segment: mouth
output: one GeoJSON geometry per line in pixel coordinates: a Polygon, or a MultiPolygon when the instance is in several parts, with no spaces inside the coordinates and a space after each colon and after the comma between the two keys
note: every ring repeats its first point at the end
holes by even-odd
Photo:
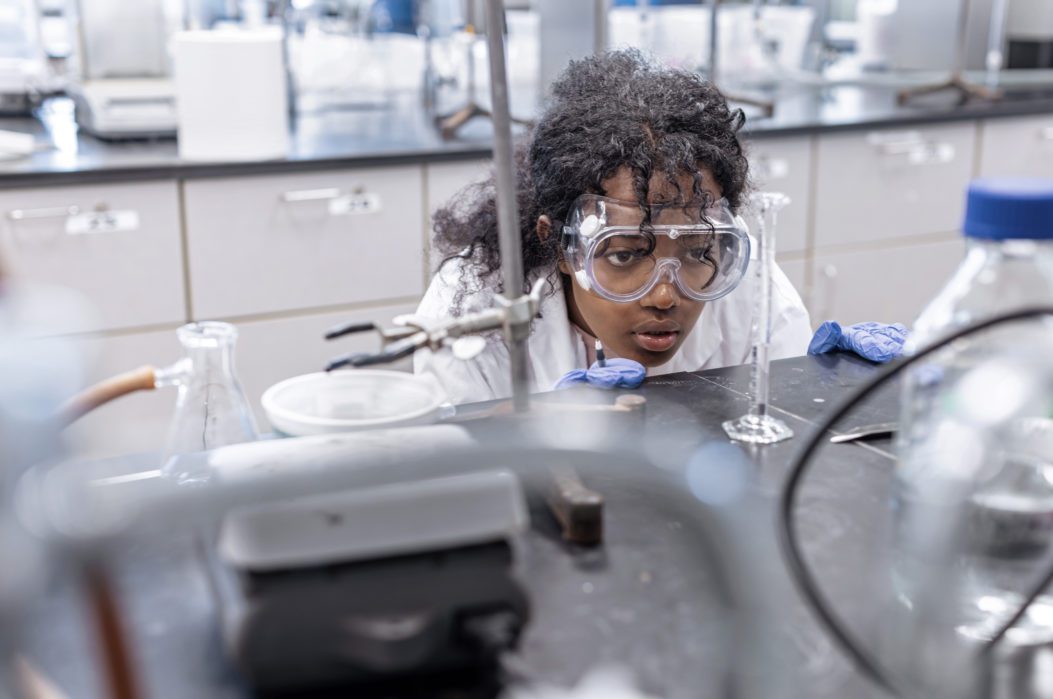
{"type": "Polygon", "coordinates": [[[637,345],[646,351],[658,353],[665,352],[676,346],[680,336],[680,326],[676,323],[669,321],[652,321],[642,324],[633,329],[632,336],[637,345]]]}

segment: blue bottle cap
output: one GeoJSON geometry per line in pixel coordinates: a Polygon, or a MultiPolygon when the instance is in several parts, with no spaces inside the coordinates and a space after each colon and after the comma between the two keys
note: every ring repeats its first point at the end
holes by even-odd
{"type": "Polygon", "coordinates": [[[991,178],[974,180],[969,186],[963,231],[967,237],[992,240],[1023,239],[1053,239],[1053,179],[1025,178],[991,178]]]}

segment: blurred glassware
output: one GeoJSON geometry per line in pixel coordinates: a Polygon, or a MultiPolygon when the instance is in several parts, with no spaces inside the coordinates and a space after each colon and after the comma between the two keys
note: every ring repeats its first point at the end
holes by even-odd
{"type": "MultiPolygon", "coordinates": [[[[718,77],[722,83],[738,85],[769,85],[777,81],[781,75],[799,73],[803,66],[815,17],[815,10],[808,6],[786,6],[759,4],[721,4],[718,16],[718,77]],[[735,66],[733,71],[721,72],[721,66],[735,66]]],[[[609,13],[609,48],[635,46],[651,52],[664,61],[678,67],[700,70],[707,68],[710,42],[710,7],[695,5],[651,6],[644,12],[635,7],[615,6],[609,13]]]]}
{"type": "Polygon", "coordinates": [[[168,50],[169,37],[185,23],[192,21],[194,4],[185,12],[179,0],[144,0],[137,2],[125,2],[121,0],[75,0],[67,11],[77,45],[69,64],[70,83],[67,90],[76,104],[76,119],[82,129],[101,138],[171,137],[175,135],[177,119],[174,90],[171,80],[172,65],[168,50]]]}
{"type": "Polygon", "coordinates": [[[157,386],[178,385],[179,393],[162,462],[162,473],[180,483],[197,484],[207,482],[211,473],[191,464],[201,463],[182,460],[181,456],[221,446],[256,440],[258,434],[252,411],[234,369],[234,352],[237,336],[236,327],[227,323],[208,321],[187,324],[178,329],[177,334],[187,354],[167,373],[158,373],[157,386]]]}
{"type": "Polygon", "coordinates": [[[899,0],[860,0],[857,11],[858,32],[856,46],[857,58],[864,69],[883,69],[888,67],[889,59],[894,47],[895,35],[893,20],[899,0]]]}
{"type": "MultiPolygon", "coordinates": [[[[301,114],[350,109],[383,109],[392,106],[393,94],[398,88],[418,88],[424,63],[424,47],[416,36],[416,29],[411,33],[399,33],[390,10],[369,0],[298,0],[287,4],[283,21],[286,28],[287,56],[296,96],[294,113],[301,114]]],[[[405,21],[398,26],[405,29],[405,21]]]]}
{"type": "Polygon", "coordinates": [[[32,466],[54,464],[65,455],[65,443],[60,433],[62,424],[58,417],[59,405],[83,380],[83,359],[73,339],[58,334],[58,328],[76,318],[92,317],[94,311],[78,293],[62,288],[26,285],[4,278],[0,269],[0,570],[4,571],[0,578],[0,695],[13,697],[16,683],[11,662],[20,645],[21,625],[32,601],[47,591],[54,592],[49,561],[56,547],[32,535],[15,514],[17,483],[32,466]]]}
{"type": "MultiPolygon", "coordinates": [[[[994,328],[956,342],[912,368],[904,375],[895,490],[894,576],[906,630],[899,632],[919,641],[920,652],[903,653],[897,660],[903,674],[925,690],[942,685],[958,666],[936,662],[936,656],[959,646],[968,654],[997,634],[999,628],[1020,609],[1023,593],[1038,582],[1037,573],[1050,563],[1053,510],[1053,376],[1049,369],[1053,338],[1048,318],[994,328]]],[[[908,353],[929,346],[964,326],[1006,312],[1053,305],[1053,180],[978,180],[970,186],[964,227],[969,252],[952,278],[916,321],[908,353]]],[[[1007,635],[1000,652],[1053,644],[1053,599],[1046,594],[1028,609],[1028,616],[1007,635]]]]}
{"type": "Polygon", "coordinates": [[[39,9],[35,0],[0,0],[0,116],[28,115],[38,100],[40,93],[46,89],[50,72],[46,62],[41,36],[39,9]]]}

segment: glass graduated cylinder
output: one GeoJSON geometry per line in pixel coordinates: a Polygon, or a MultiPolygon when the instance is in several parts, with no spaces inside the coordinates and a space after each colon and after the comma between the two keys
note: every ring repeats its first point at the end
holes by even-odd
{"type": "Polygon", "coordinates": [[[772,278],[775,262],[775,229],[778,212],[790,203],[790,199],[781,193],[761,192],[751,196],[751,207],[757,216],[759,249],[754,275],[758,287],[753,322],[753,344],[751,352],[751,407],[748,413],[734,420],[723,422],[724,431],[734,440],[758,444],[771,444],[791,438],[794,432],[782,421],[770,415],[768,411],[770,388],[770,360],[769,353],[772,331],[772,278]]]}

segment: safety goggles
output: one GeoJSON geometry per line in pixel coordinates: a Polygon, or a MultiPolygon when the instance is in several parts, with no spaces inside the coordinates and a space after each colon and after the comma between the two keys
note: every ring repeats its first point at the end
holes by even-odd
{"type": "Polygon", "coordinates": [[[724,198],[710,205],[652,204],[645,209],[638,204],[590,194],[576,199],[562,229],[561,244],[565,260],[572,269],[579,286],[611,301],[626,303],[643,298],[661,281],[673,282],[682,294],[696,301],[710,301],[723,297],[736,287],[744,275],[749,262],[750,244],[745,223],[733,213],[724,198]],[[648,210],[651,220],[645,221],[648,210]]]}

